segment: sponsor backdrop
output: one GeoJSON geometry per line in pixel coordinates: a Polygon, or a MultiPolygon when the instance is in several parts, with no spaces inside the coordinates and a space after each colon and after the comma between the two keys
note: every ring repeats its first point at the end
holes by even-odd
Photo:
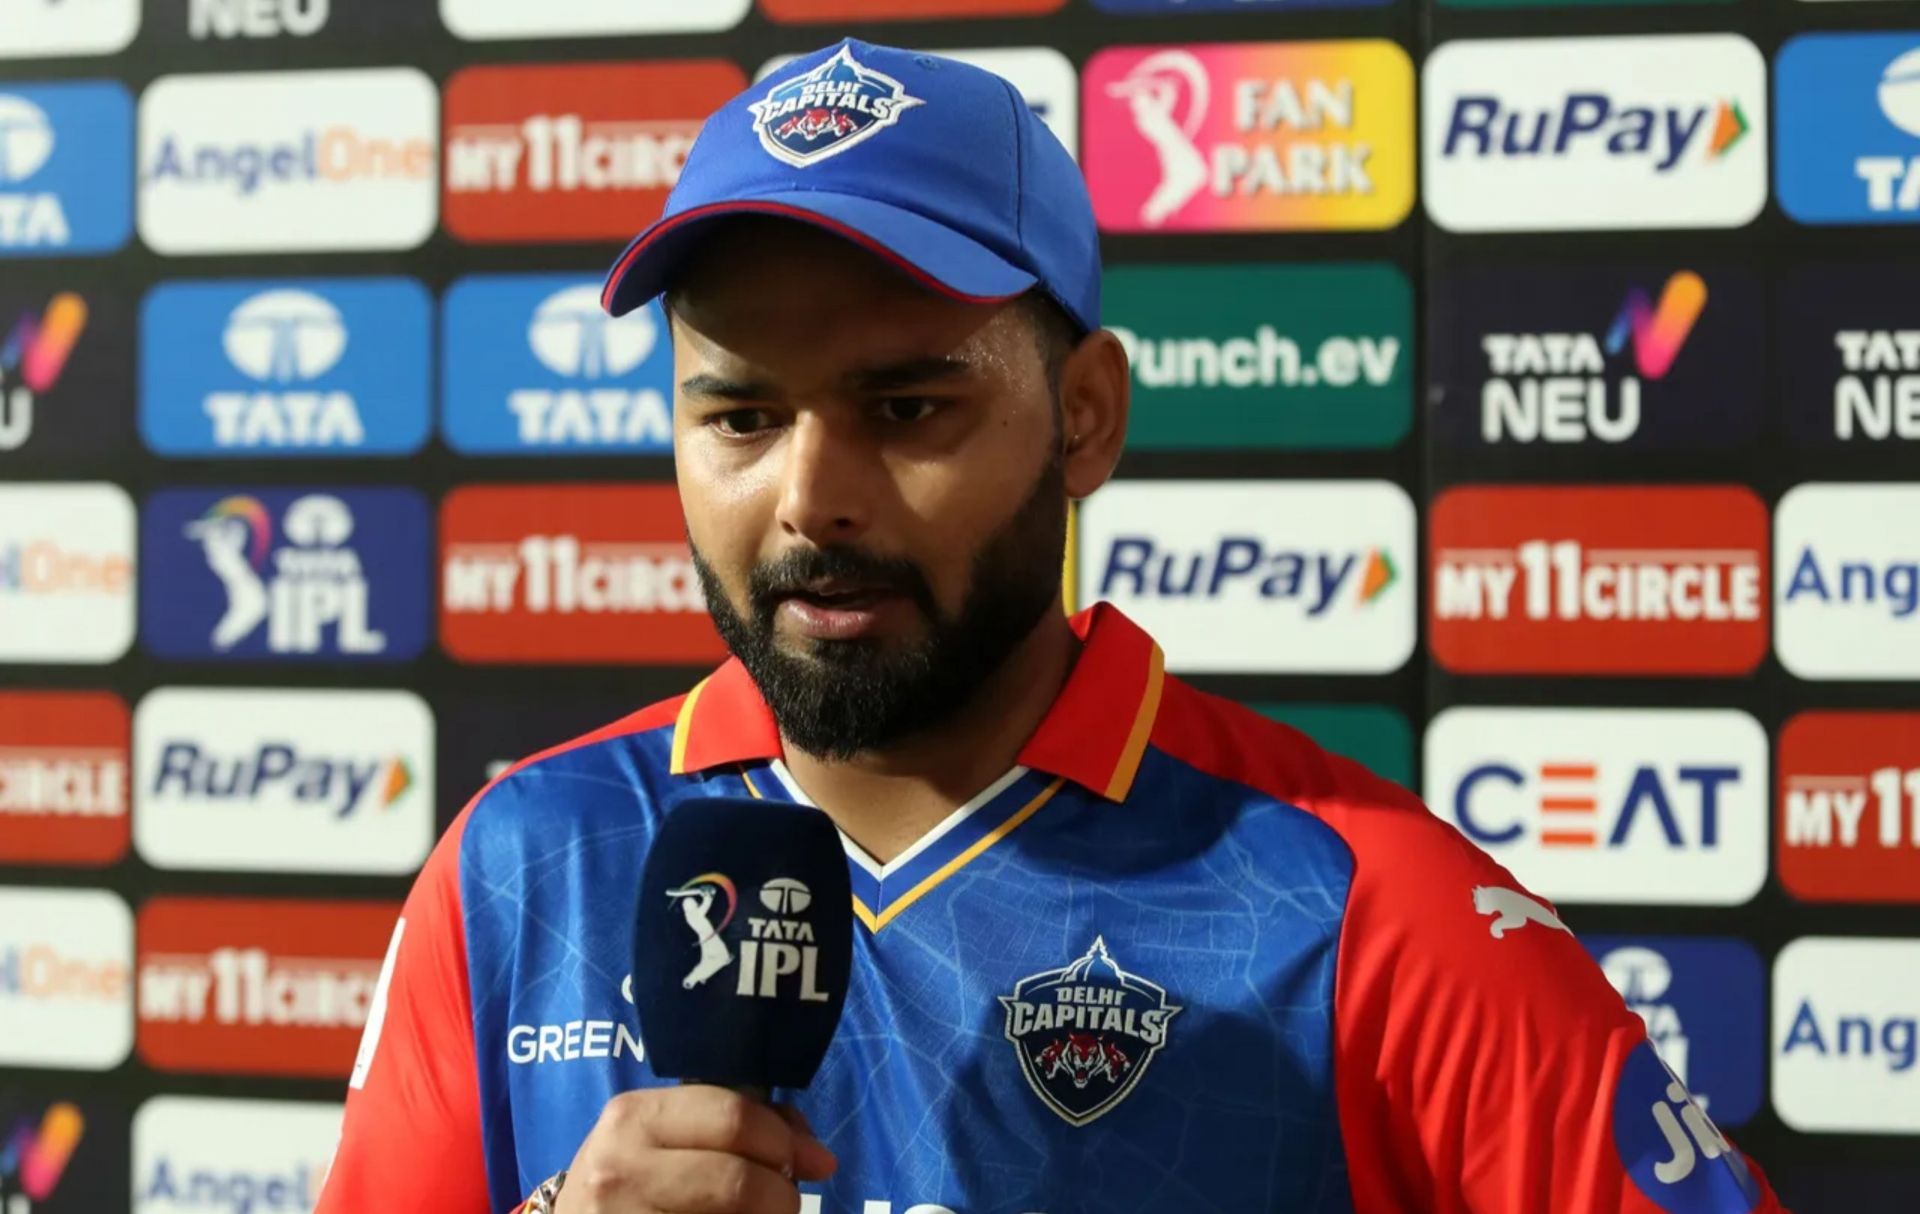
{"type": "Polygon", "coordinates": [[[1104,308],[1135,367],[1134,431],[1120,479],[1079,511],[1067,594],[1118,603],[1158,633],[1173,668],[1401,781],[1559,908],[1710,1113],[1762,1159],[1801,1214],[1920,1209],[1920,272],[1920,2],[1475,0],[0,0],[0,1212],[310,1210],[406,883],[456,809],[507,762],[687,687],[722,653],[691,572],[671,480],[671,351],[658,307],[606,319],[597,284],[621,244],[657,212],[707,111],[779,62],[847,34],[958,54],[1009,77],[1085,166],[1110,268],[1104,308]]]}

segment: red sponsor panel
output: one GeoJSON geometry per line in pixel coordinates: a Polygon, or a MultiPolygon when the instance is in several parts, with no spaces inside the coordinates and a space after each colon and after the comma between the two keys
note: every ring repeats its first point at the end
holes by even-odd
{"type": "Polygon", "coordinates": [[[101,692],[0,692],[0,863],[96,867],[114,864],[126,854],[130,838],[128,781],[130,730],[128,706],[116,695],[101,692]]]}
{"type": "Polygon", "coordinates": [[[161,1070],[318,1077],[344,1081],[350,1074],[400,903],[158,897],[141,908],[137,924],[137,1050],[146,1064],[161,1070]]]}
{"type": "Polygon", "coordinates": [[[1848,712],[1805,712],[1790,719],[1781,731],[1778,752],[1777,855],[1781,883],[1796,897],[1807,901],[1920,903],[1920,712],[1848,712]]]}
{"type": "Polygon", "coordinates": [[[441,510],[441,635],[443,647],[458,659],[471,662],[708,664],[727,654],[710,620],[691,559],[676,489],[670,485],[566,486],[463,487],[449,494],[441,510]]]}
{"type": "Polygon", "coordinates": [[[924,20],[971,16],[1004,15],[1038,15],[1058,11],[1067,0],[761,0],[761,8],[775,21],[801,23],[858,19],[881,20],[924,20]]]}
{"type": "Polygon", "coordinates": [[[1462,487],[1442,493],[1431,508],[1429,540],[1431,646],[1438,664],[1457,673],[1730,675],[1752,671],[1768,647],[1768,524],[1766,507],[1749,489],[1729,486],[1500,487],[1462,487]]]}
{"type": "Polygon", "coordinates": [[[471,242],[627,240],[658,217],[704,119],[749,83],[739,66],[719,59],[661,63],[473,67],[455,73],[445,88],[444,224],[456,237],[471,242]]]}

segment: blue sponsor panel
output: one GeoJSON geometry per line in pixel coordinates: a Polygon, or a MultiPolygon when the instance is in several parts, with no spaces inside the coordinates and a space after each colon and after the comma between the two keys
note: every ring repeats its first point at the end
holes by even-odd
{"type": "Polygon", "coordinates": [[[236,281],[164,283],[146,296],[141,320],[140,430],[149,449],[168,456],[348,456],[409,454],[424,445],[431,425],[431,301],[423,286],[406,278],[358,280],[236,281]]]}
{"type": "Polygon", "coordinates": [[[1741,1153],[1724,1136],[1648,1043],[1642,1043],[1627,1056],[1614,1088],[1612,1114],[1615,1147],[1634,1187],[1665,1214],[1751,1214],[1759,1202],[1760,1189],[1741,1153]]]}
{"type": "Polygon", "coordinates": [[[1751,1119],[1760,1108],[1767,1047],[1763,1019],[1766,995],[1764,966],[1753,946],[1739,939],[1595,935],[1581,939],[1628,1006],[1645,1020],[1650,1038],[1662,1060],[1718,1125],[1738,1126],[1751,1119]]]}
{"type": "Polygon", "coordinates": [[[480,455],[591,454],[665,454],[672,449],[672,358],[664,314],[657,300],[620,318],[609,317],[599,303],[600,282],[569,275],[486,275],[461,279],[446,292],[443,322],[443,425],[445,441],[460,453],[480,455]]]}
{"type": "Polygon", "coordinates": [[[429,507],[416,490],[396,488],[284,489],[164,489],[149,497],[142,518],[140,625],[146,648],[159,657],[182,660],[326,661],[391,662],[412,659],[424,649],[430,636],[432,582],[429,507]]]}
{"type": "Polygon", "coordinates": [[[1793,219],[1810,224],[1920,223],[1920,31],[1851,34],[1809,34],[1788,41],[1778,56],[1775,74],[1777,123],[1776,190],[1782,207],[1793,219]]]}
{"type": "Polygon", "coordinates": [[[28,85],[0,84],[0,257],[63,256],[109,253],[123,246],[131,236],[133,208],[133,104],[129,92],[116,81],[74,81],[28,85]]]}

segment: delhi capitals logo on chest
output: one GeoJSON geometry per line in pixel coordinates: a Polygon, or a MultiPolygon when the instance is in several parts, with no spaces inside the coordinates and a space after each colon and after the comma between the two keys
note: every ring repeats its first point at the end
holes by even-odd
{"type": "Polygon", "coordinates": [[[774,86],[762,100],[749,104],[759,141],[768,153],[793,167],[806,168],[850,148],[895,124],[906,110],[925,102],[907,94],[899,80],[861,65],[844,45],[834,56],[812,70],[774,86]]]}
{"type": "Polygon", "coordinates": [[[1098,936],[1086,954],[1063,968],[1032,975],[1018,982],[1012,995],[998,997],[1005,1010],[1005,1036],[1013,1045],[1028,1084],[1046,1105],[1073,1126],[1086,1125],[1113,1108],[1132,1091],[1168,1038],[1169,1022],[1182,1008],[1170,1002],[1163,987],[1121,968],[1098,936]]]}

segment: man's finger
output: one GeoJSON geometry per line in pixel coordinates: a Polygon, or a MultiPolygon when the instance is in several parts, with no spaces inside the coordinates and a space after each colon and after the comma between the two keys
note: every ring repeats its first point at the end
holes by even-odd
{"type": "Polygon", "coordinates": [[[794,1184],[770,1168],[733,1155],[704,1150],[662,1149],[649,1153],[647,1174],[643,1187],[648,1207],[677,1214],[798,1214],[802,1201],[794,1184]]]}
{"type": "Polygon", "coordinates": [[[661,1148],[718,1152],[743,1157],[777,1173],[793,1168],[796,1134],[792,1126],[769,1106],[724,1088],[702,1085],[688,1085],[662,1092],[658,1099],[649,1103],[645,1128],[649,1141],[661,1148]]]}
{"type": "Polygon", "coordinates": [[[807,1118],[796,1106],[780,1105],[775,1109],[796,1133],[793,1164],[793,1178],[802,1181],[814,1181],[828,1179],[837,1168],[837,1159],[813,1131],[807,1118]]]}

